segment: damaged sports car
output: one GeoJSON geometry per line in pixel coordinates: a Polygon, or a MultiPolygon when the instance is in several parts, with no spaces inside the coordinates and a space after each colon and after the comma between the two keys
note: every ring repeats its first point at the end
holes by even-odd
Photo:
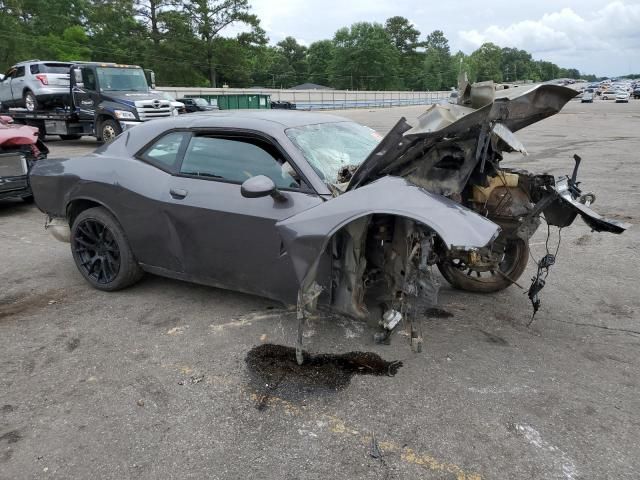
{"type": "Polygon", "coordinates": [[[46,158],[48,152],[47,148],[38,137],[38,129],[30,126],[15,124],[10,117],[0,115],[0,200],[9,199],[21,199],[29,203],[33,198],[28,178],[28,173],[36,161],[46,158]]]}
{"type": "MultiPolygon", "coordinates": [[[[558,112],[576,93],[561,86],[541,85],[499,97],[492,85],[464,85],[457,104],[433,105],[411,126],[402,118],[383,139],[371,129],[337,116],[304,112],[274,111],[242,111],[202,114],[145,123],[119,136],[115,141],[84,157],[40,161],[30,174],[37,205],[48,216],[47,225],[57,238],[68,240],[77,269],[94,288],[116,291],[137,282],[145,272],[261,295],[297,306],[299,359],[305,315],[323,305],[340,314],[361,318],[382,305],[382,341],[402,318],[411,325],[412,345],[420,349],[419,322],[412,321],[437,301],[438,280],[433,268],[438,268],[446,280],[457,288],[480,292],[495,292],[519,281],[529,258],[528,241],[542,221],[562,229],[580,216],[593,230],[620,233],[629,226],[599,216],[589,208],[596,196],[582,193],[577,183],[578,158],[572,175],[559,178],[500,167],[504,152],[527,152],[513,133],[558,112]]],[[[528,291],[535,308],[545,279],[539,274],[528,291]]],[[[555,263],[551,253],[537,263],[540,272],[555,263]]]]}

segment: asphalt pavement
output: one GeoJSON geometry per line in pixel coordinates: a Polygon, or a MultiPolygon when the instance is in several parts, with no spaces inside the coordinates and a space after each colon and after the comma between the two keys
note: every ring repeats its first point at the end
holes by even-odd
{"type": "MultiPolygon", "coordinates": [[[[439,309],[423,319],[424,352],[413,354],[401,328],[387,347],[373,344],[374,325],[324,316],[313,319],[306,330],[305,346],[314,354],[374,353],[380,356],[380,370],[365,375],[330,356],[306,370],[276,359],[286,348],[274,352],[264,345],[293,346],[295,338],[295,313],[267,299],[147,275],[143,281],[128,290],[109,294],[90,289],[75,268],[68,245],[56,241],[43,230],[44,218],[34,205],[0,201],[0,479],[168,479],[172,478],[249,479],[633,479],[640,470],[640,321],[639,275],[640,219],[640,100],[621,105],[603,101],[585,105],[574,100],[559,114],[519,133],[530,155],[509,155],[505,164],[559,175],[572,172],[574,152],[582,156],[582,189],[596,192],[595,210],[633,225],[623,236],[593,233],[580,221],[550,238],[551,249],[561,240],[558,257],[542,293],[542,306],[530,328],[531,306],[523,291],[514,286],[491,295],[468,294],[442,285],[439,309]],[[404,362],[393,377],[385,374],[393,361],[404,362]]],[[[402,115],[413,121],[424,106],[337,112],[385,133],[402,115]]],[[[51,156],[81,155],[96,147],[92,140],[60,141],[51,138],[51,156]]],[[[532,255],[539,259],[545,252],[546,228],[532,238],[532,255]]],[[[526,284],[535,272],[531,264],[521,280],[526,284]]]]}

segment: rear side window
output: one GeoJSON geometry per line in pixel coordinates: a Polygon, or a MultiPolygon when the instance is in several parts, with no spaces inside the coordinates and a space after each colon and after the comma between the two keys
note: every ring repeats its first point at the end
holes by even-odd
{"type": "Polygon", "coordinates": [[[189,134],[186,132],[172,132],[165,135],[152,144],[141,156],[142,159],[164,170],[174,171],[177,166],[178,157],[184,142],[188,141],[189,134]]]}
{"type": "Polygon", "coordinates": [[[62,63],[43,63],[45,64],[39,64],[40,73],[65,74],[68,74],[70,70],[70,65],[62,63]]]}
{"type": "Polygon", "coordinates": [[[270,177],[279,188],[300,188],[299,184],[292,175],[295,175],[294,171],[284,162],[277,158],[277,152],[269,152],[260,142],[247,139],[230,139],[214,137],[193,137],[190,142],[181,165],[180,174],[225,180],[235,183],[241,183],[254,176],[263,175],[270,177]]]}
{"type": "Polygon", "coordinates": [[[40,73],[39,66],[38,64],[34,64],[30,65],[30,73],[32,74],[36,74],[40,73]]]}

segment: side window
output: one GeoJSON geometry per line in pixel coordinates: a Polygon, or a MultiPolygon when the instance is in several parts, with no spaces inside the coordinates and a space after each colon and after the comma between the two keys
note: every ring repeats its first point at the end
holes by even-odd
{"type": "Polygon", "coordinates": [[[81,69],[84,88],[89,90],[96,91],[97,89],[96,83],[95,74],[93,70],[88,68],[83,68],[81,69]]]}
{"type": "Polygon", "coordinates": [[[258,175],[265,175],[271,178],[278,188],[300,188],[299,182],[294,178],[295,172],[285,163],[277,158],[277,151],[270,152],[270,148],[248,139],[230,139],[200,136],[192,138],[185,153],[180,172],[186,175],[200,176],[206,178],[217,178],[240,184],[249,178],[258,175]]]}
{"type": "Polygon", "coordinates": [[[187,141],[190,133],[184,132],[172,132],[162,137],[152,144],[141,156],[142,159],[165,170],[173,171],[176,166],[181,146],[183,141],[187,141]]]}
{"type": "Polygon", "coordinates": [[[25,74],[25,66],[18,66],[15,73],[14,78],[23,77],[25,74]]]}
{"type": "Polygon", "coordinates": [[[39,65],[37,64],[31,64],[30,67],[30,73],[32,74],[36,74],[40,73],[39,70],[39,65]]]}

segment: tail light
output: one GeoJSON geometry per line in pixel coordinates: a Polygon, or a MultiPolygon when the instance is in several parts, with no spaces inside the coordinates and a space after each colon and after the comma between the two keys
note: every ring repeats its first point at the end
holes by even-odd
{"type": "Polygon", "coordinates": [[[43,84],[41,85],[48,85],[48,79],[47,75],[39,74],[40,75],[35,75],[35,78],[38,80],[43,84]]]}

